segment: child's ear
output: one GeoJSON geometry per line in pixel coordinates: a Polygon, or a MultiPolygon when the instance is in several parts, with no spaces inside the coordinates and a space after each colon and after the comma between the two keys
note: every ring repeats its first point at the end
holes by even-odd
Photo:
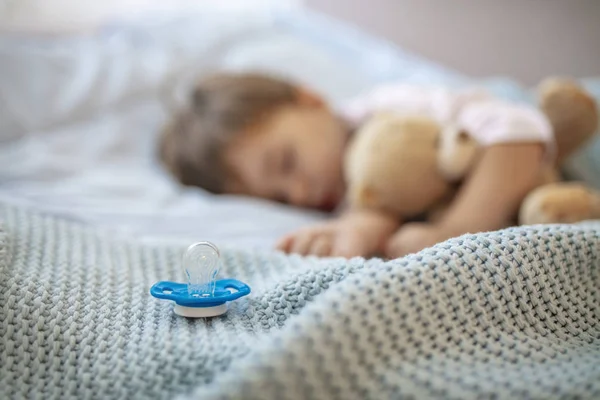
{"type": "Polygon", "coordinates": [[[323,98],[317,94],[303,87],[299,87],[295,90],[297,90],[297,97],[299,105],[303,106],[319,108],[325,106],[326,104],[323,98]]]}

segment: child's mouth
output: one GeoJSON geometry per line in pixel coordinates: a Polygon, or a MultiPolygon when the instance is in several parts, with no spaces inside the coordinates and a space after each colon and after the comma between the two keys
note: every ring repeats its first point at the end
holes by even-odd
{"type": "Polygon", "coordinates": [[[337,197],[335,193],[329,193],[320,204],[319,209],[323,211],[330,212],[334,210],[337,206],[338,204],[337,197]]]}

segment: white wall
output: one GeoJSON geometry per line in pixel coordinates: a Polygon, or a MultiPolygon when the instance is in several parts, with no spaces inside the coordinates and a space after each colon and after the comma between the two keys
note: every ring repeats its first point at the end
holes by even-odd
{"type": "Polygon", "coordinates": [[[59,34],[92,31],[102,25],[116,18],[144,18],[149,16],[158,15],[173,11],[180,12],[198,8],[202,9],[207,7],[223,9],[231,8],[235,9],[244,8],[256,9],[260,7],[295,7],[301,4],[303,0],[0,0],[0,32],[30,32],[46,34],[59,34]]]}
{"type": "Polygon", "coordinates": [[[505,75],[516,78],[527,84],[534,84],[544,76],[552,74],[567,74],[578,77],[600,75],[600,0],[304,0],[308,6],[348,21],[355,22],[368,31],[385,37],[412,51],[474,76],[505,75]]]}

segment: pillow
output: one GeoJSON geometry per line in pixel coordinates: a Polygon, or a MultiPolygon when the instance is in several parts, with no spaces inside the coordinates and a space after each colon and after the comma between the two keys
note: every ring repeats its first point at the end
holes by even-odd
{"type": "Polygon", "coordinates": [[[298,6],[299,0],[229,0],[225,2],[220,0],[171,0],[167,2],[160,0],[8,0],[0,0],[0,31],[24,34],[49,34],[56,35],[90,33],[112,21],[132,21],[176,14],[185,14],[190,12],[223,10],[248,12],[246,11],[268,10],[277,7],[278,9],[298,6]]]}
{"type": "Polygon", "coordinates": [[[567,163],[566,172],[570,179],[582,180],[588,183],[596,189],[600,190],[600,138],[594,141],[567,163]]]}
{"type": "MultiPolygon", "coordinates": [[[[67,32],[55,36],[27,31],[28,27],[21,24],[22,31],[0,34],[0,119],[2,123],[0,140],[8,140],[67,121],[72,121],[126,101],[134,96],[146,96],[156,92],[175,78],[187,74],[213,68],[214,62],[229,45],[253,32],[264,30],[271,26],[271,2],[261,2],[266,6],[253,8],[228,2],[228,6],[220,6],[216,1],[206,1],[192,11],[174,8],[172,13],[149,13],[135,17],[112,18],[110,24],[102,18],[110,14],[99,12],[83,19],[90,27],[104,21],[99,28],[83,33],[67,32]]],[[[51,19],[44,6],[37,17],[46,33],[66,19],[51,19]]],[[[66,4],[68,0],[61,0],[52,4],[66,4]]],[[[121,11],[132,12],[125,5],[121,11]]],[[[124,5],[136,3],[131,0],[124,5]]]]}
{"type": "Polygon", "coordinates": [[[117,17],[124,17],[140,12],[146,12],[158,6],[153,0],[104,0],[100,1],[80,0],[4,0],[0,3],[3,7],[3,11],[0,15],[0,28],[5,32],[36,34],[69,34],[93,31],[107,21],[117,17]]]}
{"type": "MultiPolygon", "coordinates": [[[[567,162],[565,170],[569,178],[585,181],[600,191],[600,132],[595,139],[567,162]]],[[[586,88],[593,94],[600,105],[600,78],[590,78],[582,80],[586,88]]]]}

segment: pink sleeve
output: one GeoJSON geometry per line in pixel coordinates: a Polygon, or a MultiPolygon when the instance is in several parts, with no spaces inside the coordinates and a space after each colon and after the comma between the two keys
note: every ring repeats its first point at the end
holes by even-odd
{"type": "Polygon", "coordinates": [[[483,146],[505,143],[512,143],[537,142],[545,144],[548,151],[548,157],[554,157],[555,148],[553,131],[549,121],[542,111],[532,106],[504,101],[499,99],[489,99],[485,101],[479,101],[466,104],[457,117],[459,126],[471,134],[474,139],[483,146]]]}

